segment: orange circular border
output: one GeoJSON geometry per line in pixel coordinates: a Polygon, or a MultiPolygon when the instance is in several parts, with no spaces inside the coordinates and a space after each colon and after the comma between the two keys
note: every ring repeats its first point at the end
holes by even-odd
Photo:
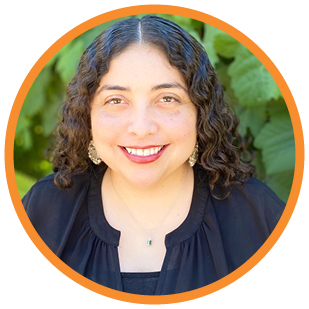
{"type": "Polygon", "coordinates": [[[210,294],[230,284],[240,278],[255,266],[272,248],[283,232],[293,212],[297,201],[301,186],[304,167],[304,143],[301,123],[298,111],[292,95],[283,77],[272,61],[268,57],[255,43],[242,33],[230,25],[210,15],[191,9],[166,5],[141,5],[114,10],[95,17],[79,25],[67,33],[54,43],[39,59],[31,69],[19,90],[12,108],[8,123],[5,145],[5,162],[6,174],[11,198],[18,216],[25,230],[33,242],[45,257],[64,274],[81,285],[95,292],[115,299],[134,303],[147,304],[166,304],[186,301],[210,294]],[[294,179],[286,208],[278,224],[270,236],[260,249],[250,259],[237,269],[225,277],[207,286],[188,292],[173,295],[153,296],[146,296],[130,294],[113,290],[98,284],[80,275],[59,259],[46,245],[34,229],[25,211],[20,199],[16,182],[14,168],[14,158],[13,154],[15,131],[20,111],[25,98],[32,84],[40,72],[50,59],[63,47],[74,38],[93,27],[111,20],[132,15],[143,14],[154,14],[156,13],[179,15],[201,21],[220,29],[233,37],[247,47],[260,60],[270,73],[276,82],[283,96],[288,107],[294,131],[296,153],[294,179]]]}

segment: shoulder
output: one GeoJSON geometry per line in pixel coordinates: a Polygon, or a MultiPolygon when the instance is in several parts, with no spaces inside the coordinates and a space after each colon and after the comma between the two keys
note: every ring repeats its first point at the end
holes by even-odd
{"type": "Polygon", "coordinates": [[[82,174],[74,178],[74,183],[71,188],[65,189],[59,189],[54,182],[54,175],[50,175],[38,181],[29,191],[22,200],[26,212],[33,226],[39,235],[52,251],[58,254],[62,243],[66,241],[68,231],[79,224],[84,224],[87,220],[87,209],[85,206],[87,202],[89,183],[89,174],[82,174]]]}
{"type": "Polygon", "coordinates": [[[203,189],[206,193],[207,199],[205,197],[206,205],[203,220],[206,231],[210,228],[214,243],[223,248],[225,261],[230,272],[239,267],[255,254],[267,239],[275,228],[286,206],[269,187],[259,180],[254,178],[249,178],[247,182],[243,184],[234,184],[230,186],[229,195],[223,199],[227,192],[217,187],[214,193],[217,198],[212,195],[209,188],[207,177],[204,177],[204,184],[203,189]]]}
{"type": "Polygon", "coordinates": [[[261,181],[251,176],[245,183],[235,183],[230,186],[228,191],[225,190],[220,187],[219,186],[215,187],[214,194],[217,198],[213,197],[214,201],[217,201],[218,205],[237,204],[241,201],[245,204],[253,204],[262,206],[269,203],[279,205],[279,207],[284,208],[285,204],[274,192],[271,188],[261,181]],[[229,192],[226,198],[223,197],[229,192]]]}
{"type": "MultiPolygon", "coordinates": [[[[253,177],[251,177],[243,184],[239,182],[233,184],[229,187],[228,191],[221,186],[220,185],[216,185],[213,193],[211,198],[219,205],[224,205],[237,203],[241,201],[245,204],[250,203],[262,205],[265,203],[269,203],[279,205],[279,207],[284,208],[285,204],[278,197],[268,186],[261,181],[253,177]],[[213,197],[216,196],[217,198],[213,197]],[[228,196],[225,198],[223,197],[228,196]]],[[[196,184],[198,186],[203,183],[202,187],[207,188],[208,191],[211,191],[209,187],[209,180],[206,171],[201,167],[195,168],[195,173],[199,176],[195,178],[196,184]]]]}
{"type": "Polygon", "coordinates": [[[231,203],[236,202],[240,199],[242,200],[252,207],[256,207],[260,209],[265,211],[270,210],[282,212],[285,207],[285,203],[265,184],[261,181],[255,178],[251,177],[245,184],[234,185],[231,187],[230,200],[231,203]]]}
{"type": "Polygon", "coordinates": [[[223,221],[234,220],[238,220],[241,222],[247,222],[247,224],[254,226],[262,227],[269,233],[274,229],[280,218],[285,208],[285,203],[279,199],[277,195],[265,184],[259,180],[254,178],[250,178],[245,184],[235,184],[230,187],[230,193],[227,198],[220,200],[213,198],[211,199],[218,217],[223,221]]]}
{"type": "Polygon", "coordinates": [[[27,194],[23,197],[22,202],[29,218],[33,224],[36,222],[44,222],[55,218],[68,216],[76,206],[77,203],[86,199],[87,192],[89,185],[89,173],[84,173],[74,177],[74,182],[71,188],[65,189],[59,189],[54,182],[54,174],[45,177],[34,184],[27,194]]]}
{"type": "Polygon", "coordinates": [[[31,188],[22,200],[26,209],[26,205],[27,207],[30,201],[34,202],[34,200],[43,202],[44,201],[49,201],[57,199],[65,198],[65,199],[69,198],[73,198],[81,192],[81,188],[86,186],[89,179],[89,173],[84,173],[74,177],[74,182],[71,188],[65,189],[60,189],[56,186],[54,181],[55,175],[53,174],[47,176],[41,179],[31,187],[31,188]]]}

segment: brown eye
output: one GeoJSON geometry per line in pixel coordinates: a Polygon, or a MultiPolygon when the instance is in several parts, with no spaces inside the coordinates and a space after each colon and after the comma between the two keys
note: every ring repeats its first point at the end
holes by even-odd
{"type": "Polygon", "coordinates": [[[120,104],[124,101],[123,100],[119,98],[113,98],[109,100],[105,103],[110,103],[115,105],[120,104]]]}
{"type": "Polygon", "coordinates": [[[165,103],[179,102],[177,103],[181,102],[180,101],[173,97],[169,96],[166,96],[162,98],[161,101],[165,103]]]}

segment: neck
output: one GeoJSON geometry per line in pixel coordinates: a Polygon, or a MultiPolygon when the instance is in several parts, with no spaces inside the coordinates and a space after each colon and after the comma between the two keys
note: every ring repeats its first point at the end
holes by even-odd
{"type": "Polygon", "coordinates": [[[189,183],[192,178],[193,174],[192,168],[185,164],[165,178],[162,178],[157,182],[147,186],[140,186],[131,183],[112,170],[108,169],[105,175],[107,179],[106,181],[114,192],[118,200],[126,205],[130,210],[146,212],[148,208],[158,211],[160,208],[164,209],[170,206],[177,198],[181,193],[182,189],[185,189],[185,181],[189,183]]]}

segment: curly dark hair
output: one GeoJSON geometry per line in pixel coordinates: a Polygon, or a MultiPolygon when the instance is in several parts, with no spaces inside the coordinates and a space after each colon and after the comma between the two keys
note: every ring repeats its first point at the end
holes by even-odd
{"type": "Polygon", "coordinates": [[[88,146],[91,139],[90,103],[99,85],[101,79],[108,71],[111,60],[121,53],[132,44],[141,43],[149,44],[163,51],[172,66],[176,67],[182,75],[186,84],[190,99],[197,109],[197,139],[199,146],[199,154],[197,164],[201,165],[207,173],[212,192],[216,184],[220,184],[227,188],[232,184],[236,182],[244,183],[252,173],[253,169],[250,165],[242,163],[240,158],[242,149],[239,137],[237,133],[238,119],[231,111],[224,99],[223,89],[204,49],[201,44],[178,25],[168,20],[155,16],[148,15],[141,18],[131,18],[117,22],[110,27],[97,37],[82,55],[76,74],[69,85],[67,92],[67,98],[62,110],[62,119],[58,125],[57,136],[57,146],[54,152],[53,161],[53,170],[55,174],[55,184],[60,188],[69,188],[73,183],[74,175],[84,172],[94,164],[88,157],[88,146]]]}

